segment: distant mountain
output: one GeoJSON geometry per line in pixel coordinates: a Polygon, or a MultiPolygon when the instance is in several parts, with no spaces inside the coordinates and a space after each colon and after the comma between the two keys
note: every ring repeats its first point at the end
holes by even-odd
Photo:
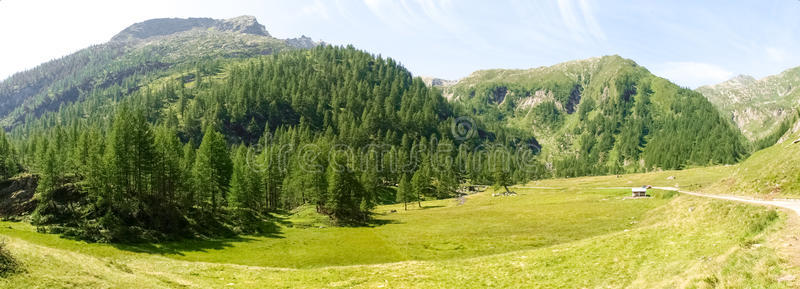
{"type": "Polygon", "coordinates": [[[257,22],[254,16],[241,16],[235,18],[219,20],[208,18],[190,18],[186,19],[172,18],[153,19],[131,25],[112,38],[111,41],[125,41],[145,39],[153,37],[170,35],[196,29],[213,29],[225,32],[232,32],[270,37],[270,35],[264,26],[257,22]]]}
{"type": "Polygon", "coordinates": [[[108,43],[92,46],[67,56],[40,65],[30,70],[18,73],[0,83],[0,124],[8,129],[23,122],[25,117],[37,117],[48,111],[58,110],[62,104],[74,102],[87,97],[87,92],[93,89],[120,86],[120,90],[130,91],[138,89],[136,84],[145,78],[155,78],[168,69],[177,65],[187,65],[206,59],[241,58],[274,53],[285,49],[310,48],[319,44],[304,36],[292,39],[278,39],[270,36],[266,29],[251,15],[222,20],[206,18],[171,19],[154,19],[135,24],[118,33],[108,43]]]}
{"type": "Polygon", "coordinates": [[[746,137],[752,141],[758,141],[764,138],[770,137],[772,144],[783,132],[775,130],[784,130],[789,124],[783,124],[785,119],[800,105],[800,66],[783,72],[777,75],[769,76],[759,80],[749,76],[739,76],[719,84],[701,87],[696,89],[710,100],[724,115],[735,123],[746,137]]]}
{"type": "Polygon", "coordinates": [[[640,171],[655,168],[671,169],[713,163],[732,163],[746,153],[743,139],[735,127],[723,118],[715,108],[699,93],[681,88],[665,79],[657,77],[631,60],[616,56],[607,56],[524,70],[495,69],[477,71],[453,84],[441,86],[444,96],[477,115],[485,123],[495,123],[519,130],[532,132],[541,143],[543,153],[550,162],[557,175],[564,176],[640,171]]]}

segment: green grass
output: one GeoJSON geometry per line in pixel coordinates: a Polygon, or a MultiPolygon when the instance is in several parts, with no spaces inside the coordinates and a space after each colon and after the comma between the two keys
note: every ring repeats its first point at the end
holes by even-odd
{"type": "Polygon", "coordinates": [[[652,191],[653,198],[624,200],[629,193],[627,189],[597,189],[631,181],[637,183],[679,182],[701,188],[711,183],[704,179],[727,172],[728,166],[677,172],[540,181],[523,187],[558,185],[559,189],[515,188],[519,195],[511,197],[492,197],[490,192],[470,196],[462,206],[455,200],[424,201],[422,210],[414,204],[405,212],[400,204],[377,207],[377,221],[372,227],[332,228],[310,208],[302,208],[280,218],[279,231],[270,236],[246,236],[238,239],[194,241],[155,245],[127,245],[91,244],[39,233],[25,223],[0,222],[0,233],[8,239],[7,247],[23,264],[23,271],[0,280],[0,288],[56,287],[173,288],[177,287],[290,288],[352,287],[361,288],[481,288],[486,287],[575,288],[790,288],[793,284],[776,282],[781,275],[798,273],[777,253],[781,246],[771,237],[783,233],[785,214],[762,207],[681,195],[656,190],[652,191]]]}
{"type": "MultiPolygon", "coordinates": [[[[332,227],[310,208],[297,210],[291,215],[279,216],[279,230],[268,236],[246,236],[234,239],[208,240],[195,240],[161,244],[133,245],[118,245],[117,248],[133,252],[155,253],[179,260],[275,267],[304,268],[345,265],[372,264],[414,260],[441,260],[481,256],[543,247],[577,240],[632,228],[646,212],[667,203],[667,199],[623,200],[629,190],[550,190],[516,189],[519,195],[512,197],[493,197],[488,193],[470,196],[462,206],[452,199],[424,202],[424,208],[418,208],[416,203],[409,204],[409,211],[404,211],[401,205],[380,206],[376,210],[375,224],[370,227],[332,227]]],[[[36,233],[30,226],[19,223],[2,223],[0,234],[22,238],[41,245],[63,248],[104,256],[117,252],[116,248],[107,245],[87,244],[36,233]]]]}
{"type": "Polygon", "coordinates": [[[732,167],[731,173],[721,179],[709,192],[720,194],[753,195],[764,197],[788,197],[795,198],[800,196],[800,143],[792,143],[795,139],[800,139],[800,131],[794,131],[790,130],[784,137],[785,141],[754,153],[747,159],[732,167]]]}

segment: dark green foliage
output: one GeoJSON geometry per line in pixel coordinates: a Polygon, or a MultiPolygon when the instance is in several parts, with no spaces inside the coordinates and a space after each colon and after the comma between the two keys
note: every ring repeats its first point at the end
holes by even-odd
{"type": "Polygon", "coordinates": [[[407,176],[403,175],[400,180],[396,194],[396,202],[404,204],[404,209],[407,210],[407,204],[415,198],[413,187],[407,176]]]}
{"type": "Polygon", "coordinates": [[[4,130],[0,130],[0,180],[4,180],[9,178],[13,176],[17,173],[18,169],[18,164],[16,159],[14,150],[7,138],[4,130]]]}
{"type": "Polygon", "coordinates": [[[754,150],[760,150],[766,148],[775,144],[780,138],[784,136],[789,129],[800,119],[800,110],[795,110],[792,114],[781,121],[779,125],[768,135],[754,142],[754,150]]]}
{"type": "Polygon", "coordinates": [[[537,122],[541,124],[542,126],[550,129],[554,129],[560,126],[563,119],[561,112],[557,108],[555,103],[551,101],[547,101],[534,107],[531,112],[533,113],[537,122]]]}
{"type": "Polygon", "coordinates": [[[197,196],[199,202],[205,206],[211,205],[212,211],[216,211],[219,204],[225,202],[233,167],[224,138],[213,126],[208,126],[205,130],[205,134],[195,157],[195,162],[193,168],[193,174],[194,180],[198,185],[195,189],[197,196]]]}
{"type": "Polygon", "coordinates": [[[336,222],[344,222],[358,220],[365,220],[368,211],[361,211],[362,202],[365,198],[365,193],[364,189],[357,179],[354,173],[347,163],[346,158],[342,155],[334,154],[327,169],[327,175],[326,180],[328,185],[325,197],[322,202],[318,207],[318,212],[323,212],[331,216],[336,222]]]}
{"type": "Polygon", "coordinates": [[[13,257],[6,247],[5,240],[0,240],[0,277],[4,277],[10,274],[17,272],[19,269],[19,264],[17,260],[13,257]]]}

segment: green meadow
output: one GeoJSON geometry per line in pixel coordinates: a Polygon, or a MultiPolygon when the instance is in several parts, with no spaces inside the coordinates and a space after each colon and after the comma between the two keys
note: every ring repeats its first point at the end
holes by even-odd
{"type": "Polygon", "coordinates": [[[789,288],[794,284],[776,281],[794,270],[779,251],[780,245],[775,236],[786,230],[787,214],[770,208],[682,195],[652,189],[653,198],[629,199],[630,189],[607,189],[619,183],[667,185],[659,181],[678,181],[700,188],[709,184],[701,181],[716,174],[725,174],[726,167],[632,175],[547,180],[514,187],[517,196],[492,197],[492,190],[468,196],[465,201],[451,199],[409,204],[408,212],[400,205],[379,206],[375,211],[375,221],[364,227],[334,227],[307,207],[275,216],[275,230],[269,234],[228,239],[195,240],[160,244],[96,244],[62,238],[57,235],[39,233],[27,223],[2,222],[0,228],[9,249],[23,265],[21,272],[0,280],[3,287],[34,287],[49,288],[72,287],[157,288],[205,287],[254,288],[472,288],[495,287],[540,288],[789,288]]]}

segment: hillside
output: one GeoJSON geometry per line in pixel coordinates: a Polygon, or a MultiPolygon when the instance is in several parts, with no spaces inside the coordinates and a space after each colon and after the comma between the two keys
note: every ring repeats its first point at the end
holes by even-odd
{"type": "Polygon", "coordinates": [[[786,130],[788,124],[783,123],[787,117],[791,117],[800,104],[800,67],[787,70],[779,74],[766,77],[758,80],[748,76],[739,76],[730,80],[714,85],[701,87],[696,89],[710,100],[727,118],[732,120],[741,130],[744,135],[752,141],[757,142],[766,138],[765,143],[759,147],[765,147],[774,143],[786,130]]]}
{"type": "Polygon", "coordinates": [[[542,145],[543,156],[553,167],[557,176],[573,176],[644,171],[656,168],[673,169],[697,165],[733,163],[748,152],[737,129],[726,121],[701,94],[679,87],[662,78],[657,77],[632,61],[615,55],[597,58],[568,62],[552,66],[523,70],[500,69],[477,71],[453,85],[442,87],[444,95],[454,103],[478,115],[483,122],[499,123],[510,129],[533,132],[542,145]]]}
{"type": "Polygon", "coordinates": [[[312,47],[317,45],[306,37],[282,40],[271,37],[264,27],[249,15],[225,20],[216,20],[208,18],[173,19],[155,19],[132,25],[113,37],[111,41],[84,49],[67,56],[40,65],[30,70],[18,73],[0,82],[0,124],[8,129],[17,126],[30,117],[36,118],[48,111],[56,111],[63,104],[85,100],[92,90],[117,87],[128,92],[137,90],[143,80],[163,76],[164,70],[183,64],[190,65],[203,59],[238,58],[270,54],[287,49],[312,47]]]}
{"type": "Polygon", "coordinates": [[[800,122],[797,115],[788,118],[796,120],[777,141],[774,145],[754,153],[748,158],[735,166],[731,175],[717,184],[712,192],[726,194],[754,195],[760,197],[797,197],[800,193],[800,122]]]}

